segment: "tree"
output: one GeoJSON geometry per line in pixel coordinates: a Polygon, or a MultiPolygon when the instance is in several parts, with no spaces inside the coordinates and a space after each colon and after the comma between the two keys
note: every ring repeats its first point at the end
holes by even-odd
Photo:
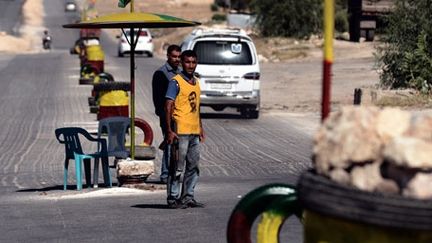
{"type": "Polygon", "coordinates": [[[383,37],[384,45],[378,49],[378,62],[381,70],[380,79],[382,86],[393,88],[413,88],[421,91],[424,93],[431,93],[432,83],[432,17],[432,0],[395,0],[395,6],[394,10],[388,17],[388,26],[383,37]]]}
{"type": "Polygon", "coordinates": [[[301,0],[303,1],[295,0],[252,0],[250,3],[251,10],[257,14],[257,27],[263,36],[277,36],[301,38],[306,38],[313,34],[321,32],[323,18],[322,11],[322,0],[301,0]]]}

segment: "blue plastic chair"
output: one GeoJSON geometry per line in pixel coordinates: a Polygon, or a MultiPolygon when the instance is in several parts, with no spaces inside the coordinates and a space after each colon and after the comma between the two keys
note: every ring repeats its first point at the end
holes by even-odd
{"type": "Polygon", "coordinates": [[[107,151],[109,157],[113,157],[118,158],[125,159],[129,156],[129,152],[125,146],[126,138],[126,134],[130,125],[130,118],[126,117],[118,116],[113,116],[115,117],[110,117],[99,120],[98,133],[98,139],[106,132],[108,142],[108,146],[107,151]]]}
{"type": "Polygon", "coordinates": [[[61,144],[65,144],[64,180],[64,190],[67,190],[67,179],[69,160],[75,159],[77,191],[82,189],[82,177],[81,173],[82,169],[81,164],[84,163],[86,180],[87,187],[90,187],[90,160],[94,158],[94,186],[97,187],[97,179],[99,160],[101,158],[103,167],[104,181],[106,186],[112,187],[111,177],[109,169],[108,160],[107,145],[105,139],[97,138],[92,137],[85,129],[77,127],[67,127],[63,128],[59,128],[55,130],[56,138],[61,144]],[[84,153],[80,141],[80,134],[89,141],[98,143],[98,151],[94,153],[88,154],[84,153]]]}

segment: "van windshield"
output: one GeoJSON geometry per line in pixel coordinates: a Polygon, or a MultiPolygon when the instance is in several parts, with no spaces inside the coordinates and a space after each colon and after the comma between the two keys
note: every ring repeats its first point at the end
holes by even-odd
{"type": "Polygon", "coordinates": [[[243,42],[229,41],[199,41],[194,45],[194,50],[197,54],[198,60],[198,64],[219,65],[229,64],[230,65],[249,65],[253,64],[252,56],[251,51],[247,43],[243,42]]]}

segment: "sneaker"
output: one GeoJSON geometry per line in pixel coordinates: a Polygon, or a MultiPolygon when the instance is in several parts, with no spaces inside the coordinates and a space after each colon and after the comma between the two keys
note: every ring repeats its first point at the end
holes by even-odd
{"type": "Polygon", "coordinates": [[[205,206],[205,204],[198,202],[194,199],[192,199],[183,204],[185,205],[185,206],[193,208],[204,208],[205,206]]]}
{"type": "Polygon", "coordinates": [[[173,209],[184,209],[188,207],[188,206],[184,204],[177,200],[173,201],[169,201],[168,204],[168,208],[173,209]]]}

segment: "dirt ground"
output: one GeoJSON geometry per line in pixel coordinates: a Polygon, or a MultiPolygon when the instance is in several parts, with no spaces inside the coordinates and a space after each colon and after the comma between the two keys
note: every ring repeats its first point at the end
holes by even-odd
{"type": "MultiPolygon", "coordinates": [[[[268,113],[292,112],[297,113],[317,113],[320,109],[321,81],[322,39],[315,37],[310,40],[304,41],[282,38],[262,38],[252,33],[259,55],[261,68],[261,88],[262,98],[261,103],[262,111],[268,113]]],[[[333,73],[334,78],[345,79],[347,82],[336,81],[332,88],[332,103],[336,106],[352,104],[354,88],[369,88],[378,82],[378,73],[372,70],[373,62],[374,43],[367,42],[353,43],[334,39],[335,61],[343,66],[333,73]]],[[[171,0],[145,1],[135,0],[135,11],[162,13],[200,22],[205,26],[213,26],[211,19],[214,13],[209,9],[214,0],[171,0]]],[[[0,37],[0,51],[19,52],[40,50],[39,45],[32,44],[33,39],[39,41],[43,28],[42,20],[44,13],[41,0],[27,0],[23,10],[25,20],[23,28],[30,28],[34,36],[24,36],[20,39],[4,35],[0,37]],[[18,45],[5,47],[5,43],[10,43],[8,38],[15,38],[13,42],[18,45]]],[[[193,28],[182,28],[178,29],[152,29],[157,57],[164,58],[164,45],[174,43],[179,44],[185,35],[191,32],[193,28]]],[[[129,11],[129,8],[121,9],[117,7],[118,0],[102,0],[96,2],[96,9],[100,15],[114,12],[129,11]]],[[[112,30],[112,36],[118,34],[120,30],[112,30]]],[[[218,27],[224,27],[224,24],[218,24],[218,27]]]]}
{"type": "MultiPolygon", "coordinates": [[[[270,113],[292,112],[297,113],[316,113],[320,111],[321,93],[321,75],[322,70],[321,61],[323,57],[322,50],[323,43],[322,38],[314,37],[309,40],[301,41],[285,38],[260,38],[256,33],[251,33],[259,55],[262,76],[261,83],[261,108],[263,112],[270,113]],[[303,65],[300,63],[312,63],[317,65],[303,65]]],[[[373,64],[374,43],[368,42],[353,43],[340,40],[334,40],[334,56],[338,63],[347,63],[341,68],[336,69],[332,75],[347,81],[336,80],[332,88],[332,104],[335,109],[342,105],[350,105],[353,101],[353,92],[355,88],[366,88],[371,89],[378,81],[378,73],[373,70],[373,64]],[[347,69],[348,73],[341,73],[347,69]]],[[[210,6],[213,0],[160,0],[162,1],[144,2],[136,1],[136,7],[139,11],[161,13],[172,15],[190,20],[201,22],[204,27],[227,27],[224,23],[212,23],[211,18],[215,13],[211,11],[210,6]]],[[[184,37],[190,32],[193,28],[181,28],[179,29],[160,29],[152,30],[156,51],[159,57],[164,58],[165,50],[162,48],[168,44],[179,44],[184,37]]],[[[96,4],[99,14],[103,14],[120,11],[116,7],[117,0],[107,0],[96,4]]],[[[121,11],[129,11],[128,8],[121,11]]]]}
{"type": "Polygon", "coordinates": [[[0,52],[18,53],[27,52],[32,52],[40,49],[38,48],[33,48],[36,47],[36,43],[40,43],[40,37],[43,30],[43,20],[44,12],[42,2],[44,0],[27,0],[24,4],[22,9],[23,15],[23,25],[21,30],[22,36],[20,37],[10,36],[3,32],[0,32],[0,52]]]}

